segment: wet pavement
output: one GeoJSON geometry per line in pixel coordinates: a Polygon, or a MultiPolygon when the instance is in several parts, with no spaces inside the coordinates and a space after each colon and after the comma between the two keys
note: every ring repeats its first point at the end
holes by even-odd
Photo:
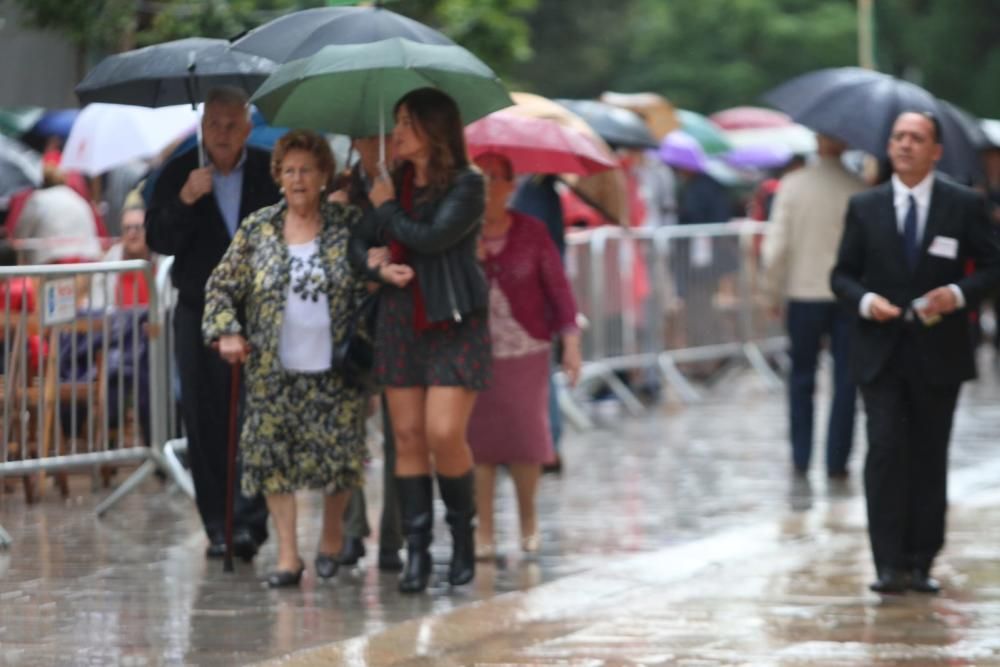
{"type": "MultiPolygon", "coordinates": [[[[545,477],[540,492],[542,547],[537,559],[523,559],[517,549],[514,501],[510,484],[502,484],[497,540],[504,554],[499,563],[481,567],[474,583],[455,592],[437,584],[425,595],[402,597],[395,590],[395,576],[376,571],[373,557],[331,582],[318,582],[308,568],[300,590],[270,591],[260,581],[276,558],[272,541],[251,566],[238,563],[236,574],[224,574],[218,562],[206,562],[196,512],[188,499],[153,482],[98,521],[87,477],[75,477],[70,502],[50,490],[39,504],[25,508],[19,488],[0,499],[0,523],[11,533],[15,545],[0,554],[0,665],[227,665],[255,663],[318,665],[1000,665],[1000,450],[995,449],[1000,415],[1000,387],[988,362],[982,380],[965,388],[953,440],[949,543],[936,571],[946,587],[941,597],[910,596],[881,600],[865,588],[872,577],[858,477],[865,439],[859,438],[849,482],[831,485],[821,474],[821,456],[808,483],[794,480],[788,470],[783,396],[767,392],[750,373],[734,373],[715,383],[703,405],[658,408],[642,419],[626,419],[609,404],[596,408],[601,428],[585,434],[568,434],[563,477],[545,477]]],[[[319,530],[319,497],[304,495],[299,545],[309,561],[319,530]]],[[[439,524],[435,543],[436,575],[444,575],[449,548],[446,532],[439,524]]],[[[378,518],[378,460],[371,467],[371,517],[378,518]]]]}

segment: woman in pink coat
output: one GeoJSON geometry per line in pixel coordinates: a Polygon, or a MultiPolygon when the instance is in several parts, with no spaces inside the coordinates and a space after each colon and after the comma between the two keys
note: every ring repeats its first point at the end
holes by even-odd
{"type": "Polygon", "coordinates": [[[554,456],[548,417],[548,392],[552,338],[559,335],[562,345],[562,367],[574,384],[581,366],[580,337],[575,323],[576,305],[557,250],[542,222],[506,208],[514,186],[512,163],[498,154],[484,154],[475,161],[488,180],[485,219],[479,255],[490,284],[490,333],[492,342],[493,376],[491,385],[479,395],[467,431],[475,462],[478,521],[476,540],[477,559],[488,560],[495,558],[493,515],[496,469],[498,465],[508,465],[518,499],[522,551],[530,554],[538,551],[539,537],[535,503],[536,490],[542,465],[554,456]]]}

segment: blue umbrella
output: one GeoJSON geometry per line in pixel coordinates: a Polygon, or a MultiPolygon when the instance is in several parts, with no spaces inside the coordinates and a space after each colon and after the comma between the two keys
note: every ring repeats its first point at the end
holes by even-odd
{"type": "Polygon", "coordinates": [[[58,136],[64,139],[68,136],[73,125],[79,113],[79,109],[61,109],[57,110],[46,111],[31,129],[31,133],[41,137],[58,136]]]}

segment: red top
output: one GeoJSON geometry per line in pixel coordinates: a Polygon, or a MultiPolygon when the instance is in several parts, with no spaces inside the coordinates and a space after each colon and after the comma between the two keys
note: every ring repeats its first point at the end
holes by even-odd
{"type": "MultiPolygon", "coordinates": [[[[425,301],[416,276],[407,284],[412,296],[414,311],[414,327],[417,332],[433,329],[448,329],[449,322],[431,323],[428,319],[426,311],[425,301]]],[[[403,175],[399,202],[403,209],[412,216],[413,210],[414,186],[414,172],[412,168],[408,168],[403,175]]],[[[399,264],[407,264],[408,250],[403,244],[393,238],[389,242],[390,258],[391,262],[399,264]]]]}
{"type": "Polygon", "coordinates": [[[539,340],[549,340],[554,335],[575,331],[577,307],[557,249],[543,222],[516,211],[508,210],[512,223],[501,251],[495,255],[487,256],[482,265],[491,281],[495,279],[509,302],[515,319],[531,336],[539,340]]]}

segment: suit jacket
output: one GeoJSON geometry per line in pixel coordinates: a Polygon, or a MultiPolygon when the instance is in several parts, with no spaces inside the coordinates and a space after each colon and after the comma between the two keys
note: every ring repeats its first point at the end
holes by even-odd
{"type": "MultiPolygon", "coordinates": [[[[222,257],[230,243],[230,235],[214,196],[210,192],[189,207],[180,200],[179,194],[190,172],[198,167],[198,152],[192,150],[169,162],[158,177],[145,219],[147,243],[151,249],[161,254],[175,256],[171,275],[174,284],[178,289],[178,301],[198,312],[203,311],[205,286],[209,276],[222,257]]],[[[259,209],[277,202],[281,198],[270,172],[270,153],[247,146],[247,156],[244,166],[239,217],[240,221],[259,209]]]]}
{"type": "Polygon", "coordinates": [[[840,302],[857,316],[850,369],[858,383],[872,382],[885,366],[903,335],[911,336],[918,360],[920,377],[930,384],[957,384],[976,376],[968,309],[975,308],[985,294],[1000,283],[1000,240],[987,218],[984,200],[977,192],[935,176],[918,264],[912,273],[908,267],[898,226],[891,182],[851,197],[847,210],[845,228],[836,263],[831,274],[831,287],[840,302]],[[897,319],[882,324],[859,316],[859,305],[865,293],[874,291],[905,311],[912,300],[935,288],[955,283],[962,291],[967,304],[931,326],[897,319]],[[932,255],[928,251],[936,237],[947,237],[958,242],[955,258],[932,255]],[[969,274],[966,269],[969,259],[975,260],[975,270],[969,274]]]}

